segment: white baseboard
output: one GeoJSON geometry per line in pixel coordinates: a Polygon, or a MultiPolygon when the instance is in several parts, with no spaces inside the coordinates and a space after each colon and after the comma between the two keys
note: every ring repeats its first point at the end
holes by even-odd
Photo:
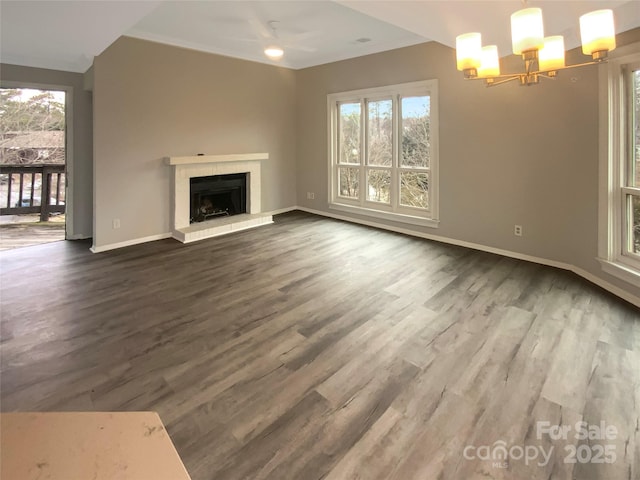
{"type": "Polygon", "coordinates": [[[599,286],[615,295],[640,308],[640,298],[576,266],[562,262],[542,258],[474,243],[439,236],[397,227],[387,225],[373,221],[353,218],[346,216],[299,206],[295,209],[309,213],[345,221],[364,225],[431,240],[477,250],[544,265],[571,271],[592,283],[599,286]]]}
{"type": "Polygon", "coordinates": [[[91,253],[98,253],[116,249],[139,244],[173,237],[172,236],[171,233],[165,233],[163,234],[153,235],[151,236],[134,239],[123,242],[115,243],[96,247],[95,245],[90,248],[91,253]]]}
{"type": "Polygon", "coordinates": [[[290,206],[292,207],[281,208],[283,209],[274,210],[269,212],[265,212],[265,215],[276,215],[285,213],[296,210],[302,210],[300,207],[296,206],[290,206]]]}
{"type": "Polygon", "coordinates": [[[578,267],[570,265],[569,271],[570,270],[588,281],[597,285],[615,295],[640,308],[640,298],[639,298],[620,288],[578,267]]]}
{"type": "Polygon", "coordinates": [[[66,240],[83,240],[87,239],[92,238],[92,235],[80,234],[75,234],[73,235],[68,235],[66,238],[66,240]]]}
{"type": "MultiPolygon", "coordinates": [[[[98,253],[116,249],[139,244],[164,239],[169,238],[173,238],[186,244],[183,239],[177,238],[170,232],[168,233],[150,236],[117,243],[109,244],[96,247],[95,245],[90,248],[91,253],[98,253]]],[[[263,215],[267,216],[271,216],[301,209],[299,206],[292,206],[268,212],[264,212],[263,215]]],[[[273,223],[271,220],[267,223],[273,223]]],[[[85,238],[92,238],[90,237],[82,237],[85,238]]]]}

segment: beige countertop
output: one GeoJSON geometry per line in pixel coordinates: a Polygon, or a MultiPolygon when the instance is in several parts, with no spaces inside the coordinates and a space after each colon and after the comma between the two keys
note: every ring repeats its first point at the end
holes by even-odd
{"type": "Polygon", "coordinates": [[[48,412],[44,413],[0,413],[0,479],[7,480],[191,480],[157,413],[153,412],[48,412]]]}

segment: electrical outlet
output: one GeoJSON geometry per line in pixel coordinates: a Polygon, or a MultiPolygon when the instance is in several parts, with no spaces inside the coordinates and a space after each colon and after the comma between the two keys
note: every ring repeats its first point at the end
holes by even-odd
{"type": "Polygon", "coordinates": [[[313,200],[314,198],[315,200],[315,193],[313,192],[307,192],[307,199],[313,200]]]}
{"type": "Polygon", "coordinates": [[[514,228],[514,235],[517,236],[522,236],[523,234],[523,230],[521,225],[515,225],[514,228]]]}
{"type": "Polygon", "coordinates": [[[121,225],[120,220],[119,218],[114,218],[112,222],[112,228],[115,229],[119,229],[121,225]]]}

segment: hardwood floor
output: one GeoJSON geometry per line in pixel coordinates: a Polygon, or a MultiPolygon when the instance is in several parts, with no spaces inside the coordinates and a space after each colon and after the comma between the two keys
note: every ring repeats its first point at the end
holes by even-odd
{"type": "Polygon", "coordinates": [[[158,411],[193,479],[322,479],[524,479],[635,480],[640,478],[640,311],[571,273],[504,257],[404,236],[297,212],[277,216],[273,225],[184,246],[170,239],[94,255],[85,242],[62,242],[1,253],[1,407],[3,411],[158,411]],[[577,439],[582,420],[593,430],[603,422],[618,429],[613,438],[577,439]],[[542,429],[553,425],[568,428],[566,438],[557,438],[542,429]],[[487,456],[500,453],[502,445],[511,457],[487,456]]]}

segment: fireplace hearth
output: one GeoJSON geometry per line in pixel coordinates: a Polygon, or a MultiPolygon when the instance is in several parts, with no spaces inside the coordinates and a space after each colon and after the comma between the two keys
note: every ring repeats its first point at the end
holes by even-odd
{"type": "Polygon", "coordinates": [[[236,174],[218,175],[190,178],[190,224],[214,219],[220,217],[224,217],[242,214],[247,212],[246,204],[247,174],[242,172],[236,174]]]}

